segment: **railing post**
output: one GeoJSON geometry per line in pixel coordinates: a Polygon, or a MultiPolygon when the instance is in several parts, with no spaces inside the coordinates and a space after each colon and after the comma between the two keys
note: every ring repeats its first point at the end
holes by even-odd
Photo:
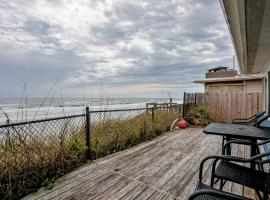
{"type": "Polygon", "coordinates": [[[152,107],[152,122],[154,122],[154,107],[152,107]]]}
{"type": "Polygon", "coordinates": [[[170,108],[169,106],[169,111],[172,111],[172,98],[170,98],[170,103],[169,101],[170,106],[169,104],[170,108]]]}
{"type": "Polygon", "coordinates": [[[180,104],[179,106],[179,110],[178,108],[179,112],[179,118],[182,118],[182,112],[181,114],[182,110],[182,106],[180,104]]]}
{"type": "Polygon", "coordinates": [[[91,159],[91,143],[90,128],[90,113],[88,105],[86,108],[86,128],[85,126],[86,130],[86,147],[87,147],[86,151],[86,155],[87,159],[91,159]]]}
{"type": "Polygon", "coordinates": [[[185,108],[185,104],[186,92],[184,92],[183,98],[183,102],[182,105],[183,103],[182,115],[184,118],[186,110],[185,108]]]}
{"type": "MultiPolygon", "coordinates": [[[[6,147],[9,147],[7,146],[11,144],[10,135],[10,127],[7,127],[7,134],[6,147]]],[[[10,125],[10,121],[8,118],[6,121],[7,126],[9,123],[10,125]]]]}

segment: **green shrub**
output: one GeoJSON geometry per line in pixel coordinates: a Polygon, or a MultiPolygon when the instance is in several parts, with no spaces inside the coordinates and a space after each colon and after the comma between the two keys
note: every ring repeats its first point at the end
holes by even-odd
{"type": "Polygon", "coordinates": [[[208,106],[206,105],[202,105],[200,106],[196,106],[192,107],[188,113],[187,117],[185,119],[188,123],[193,124],[199,124],[203,126],[205,126],[212,122],[212,114],[208,106]]]}
{"type": "Polygon", "coordinates": [[[50,178],[46,178],[45,181],[42,182],[41,186],[45,187],[48,191],[49,190],[53,188],[55,181],[55,177],[51,178],[50,180],[50,178]]]}
{"type": "Polygon", "coordinates": [[[82,142],[77,139],[72,139],[74,140],[69,141],[67,144],[68,149],[72,152],[77,153],[83,152],[86,148],[84,144],[82,144],[82,142]]]}
{"type": "Polygon", "coordinates": [[[194,118],[188,117],[183,117],[183,118],[189,125],[193,125],[194,124],[193,119],[194,118]]]}

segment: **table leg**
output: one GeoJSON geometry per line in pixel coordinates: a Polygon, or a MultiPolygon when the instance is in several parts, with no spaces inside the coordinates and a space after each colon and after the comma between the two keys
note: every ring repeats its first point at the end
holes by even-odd
{"type": "MultiPolygon", "coordinates": [[[[251,149],[250,156],[252,157],[256,155],[257,155],[257,149],[256,145],[251,145],[251,149]]],[[[253,169],[255,169],[255,163],[253,162],[251,162],[250,168],[253,169]]],[[[252,142],[257,143],[257,140],[251,140],[252,142]]]]}
{"type": "Polygon", "coordinates": [[[225,143],[225,136],[222,136],[222,155],[225,155],[225,151],[224,147],[225,143]]]}
{"type": "MultiPolygon", "coordinates": [[[[231,146],[230,144],[227,148],[226,153],[226,155],[231,155],[231,146]]],[[[230,137],[226,137],[226,142],[230,141],[231,138],[230,137]]]]}

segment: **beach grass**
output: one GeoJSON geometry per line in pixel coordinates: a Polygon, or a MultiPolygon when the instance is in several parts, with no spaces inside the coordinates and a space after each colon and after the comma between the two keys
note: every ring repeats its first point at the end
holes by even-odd
{"type": "MultiPolygon", "coordinates": [[[[25,126],[11,127],[1,130],[3,136],[5,133],[6,138],[1,138],[0,153],[0,176],[1,180],[0,195],[2,199],[18,199],[28,194],[33,193],[42,186],[48,189],[52,188],[55,180],[65,174],[86,163],[87,162],[85,140],[85,128],[84,117],[66,120],[50,123],[38,124],[34,126],[29,125],[25,126]]],[[[171,123],[179,116],[179,112],[172,110],[156,110],[153,117],[151,113],[142,112],[136,115],[132,114],[131,117],[126,113],[113,118],[97,113],[92,116],[92,120],[90,128],[91,140],[91,150],[92,158],[96,159],[118,151],[123,150],[140,143],[149,140],[158,136],[169,130],[171,123]]]]}

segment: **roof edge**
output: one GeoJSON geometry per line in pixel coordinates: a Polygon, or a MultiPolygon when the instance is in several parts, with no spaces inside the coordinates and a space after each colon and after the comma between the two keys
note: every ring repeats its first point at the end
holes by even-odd
{"type": "Polygon", "coordinates": [[[231,77],[215,78],[211,78],[200,80],[196,80],[192,82],[195,83],[199,83],[201,84],[205,83],[220,82],[226,82],[235,81],[252,80],[256,80],[261,79],[265,76],[262,74],[255,74],[257,75],[253,74],[255,75],[241,76],[231,77]]]}

